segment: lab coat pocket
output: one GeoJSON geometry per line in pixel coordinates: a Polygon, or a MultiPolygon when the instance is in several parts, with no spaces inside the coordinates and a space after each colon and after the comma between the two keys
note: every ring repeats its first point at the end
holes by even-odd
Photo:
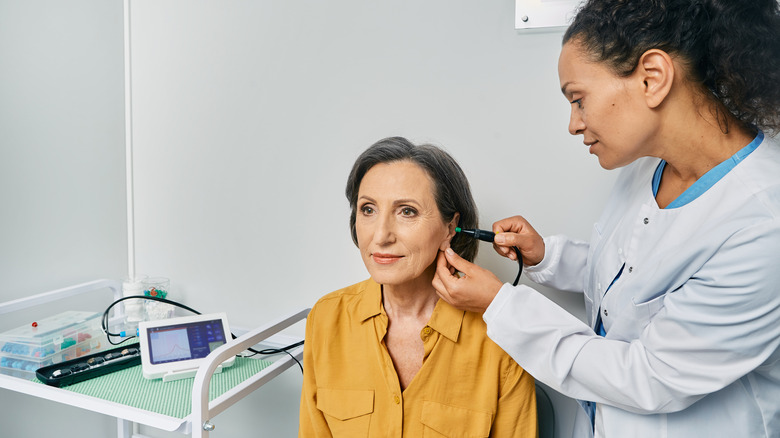
{"type": "Polygon", "coordinates": [[[422,408],[421,421],[424,425],[423,438],[439,438],[443,437],[454,438],[481,438],[489,436],[492,422],[492,413],[477,411],[467,409],[430,401],[425,401],[422,408]]]}
{"type": "Polygon", "coordinates": [[[633,298],[632,303],[634,308],[634,312],[638,320],[645,320],[649,321],[664,305],[665,294],[663,294],[646,301],[637,303],[633,298]]]}
{"type": "Polygon", "coordinates": [[[333,437],[367,437],[369,429],[371,413],[374,409],[374,390],[354,390],[317,388],[317,408],[323,412],[333,437]]]}
{"type": "Polygon", "coordinates": [[[613,326],[607,330],[609,338],[625,340],[631,340],[638,339],[650,321],[664,306],[665,295],[661,295],[646,301],[637,303],[633,298],[620,317],[614,319],[613,326]]]}

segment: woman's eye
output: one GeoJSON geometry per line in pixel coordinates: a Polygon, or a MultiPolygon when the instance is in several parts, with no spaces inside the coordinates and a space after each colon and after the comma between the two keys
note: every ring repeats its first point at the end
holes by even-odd
{"type": "Polygon", "coordinates": [[[577,99],[570,102],[572,104],[577,104],[578,108],[582,109],[582,98],[578,99],[577,99]]]}
{"type": "Polygon", "coordinates": [[[417,213],[418,212],[414,209],[410,207],[405,207],[401,209],[401,212],[402,216],[408,217],[415,216],[417,213]]]}
{"type": "Polygon", "coordinates": [[[360,210],[362,214],[367,215],[373,214],[374,213],[374,209],[370,206],[366,205],[364,206],[362,206],[360,210]]]}

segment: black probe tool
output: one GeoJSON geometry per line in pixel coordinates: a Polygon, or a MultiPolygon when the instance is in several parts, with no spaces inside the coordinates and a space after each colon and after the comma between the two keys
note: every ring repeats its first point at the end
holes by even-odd
{"type": "MultiPolygon", "coordinates": [[[[494,242],[495,233],[486,230],[476,229],[463,229],[459,227],[456,227],[455,231],[463,234],[471,236],[476,239],[490,243],[494,242]]],[[[523,262],[521,254],[519,249],[515,246],[511,248],[513,248],[517,256],[517,260],[519,264],[519,270],[516,278],[513,283],[513,287],[517,285],[521,276],[523,267],[523,262]]]]}

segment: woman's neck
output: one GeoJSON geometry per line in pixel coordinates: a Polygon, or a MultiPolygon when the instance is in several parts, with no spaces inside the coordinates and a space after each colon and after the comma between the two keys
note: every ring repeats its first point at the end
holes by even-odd
{"type": "Polygon", "coordinates": [[[753,140],[756,134],[735,118],[720,104],[706,97],[689,94],[686,99],[678,99],[666,115],[662,124],[665,128],[657,139],[657,156],[666,161],[668,170],[664,176],[671,175],[680,182],[692,184],[711,169],[727,159],[743,148],[753,140]]]}
{"type": "Polygon", "coordinates": [[[667,135],[660,137],[660,148],[657,156],[665,160],[667,164],[664,169],[657,195],[656,200],[660,208],[664,208],[690,187],[705,174],[749,144],[756,135],[740,124],[734,119],[730,120],[728,132],[724,133],[720,125],[714,122],[714,118],[709,120],[699,115],[695,114],[688,118],[687,123],[675,124],[677,128],[668,130],[667,135]]]}
{"type": "Polygon", "coordinates": [[[383,285],[382,290],[383,304],[387,313],[389,318],[394,319],[398,317],[408,318],[409,317],[427,320],[432,313],[438,300],[438,296],[432,285],[434,270],[428,269],[419,277],[411,281],[397,285],[383,285]]]}

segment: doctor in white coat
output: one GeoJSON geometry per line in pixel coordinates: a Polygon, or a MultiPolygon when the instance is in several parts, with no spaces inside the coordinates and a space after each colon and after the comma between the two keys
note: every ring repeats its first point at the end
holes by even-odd
{"type": "Polygon", "coordinates": [[[559,64],[561,90],[571,106],[570,133],[580,136],[605,169],[621,169],[619,179],[588,243],[561,236],[541,237],[521,215],[494,223],[496,251],[514,260],[513,245],[521,250],[528,278],[537,283],[564,290],[584,292],[588,324],[583,323],[529,286],[504,284],[490,272],[464,260],[448,250],[440,254],[434,285],[443,299],[462,309],[484,312],[489,336],[537,379],[564,394],[580,400],[583,408],[575,423],[575,436],[679,438],[704,437],[780,437],[780,142],[771,138],[780,128],[780,17],[777,0],[588,0],[565,34],[559,64]]]}

